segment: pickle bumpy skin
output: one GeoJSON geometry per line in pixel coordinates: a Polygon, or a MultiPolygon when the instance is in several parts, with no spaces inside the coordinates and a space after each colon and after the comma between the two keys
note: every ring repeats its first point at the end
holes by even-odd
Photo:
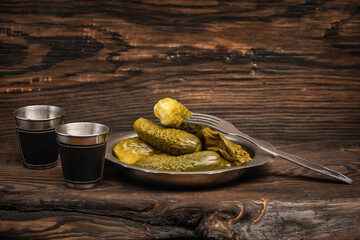
{"type": "Polygon", "coordinates": [[[203,151],[179,156],[167,156],[162,154],[158,155],[154,155],[140,159],[133,164],[139,167],[156,170],[169,171],[183,172],[188,171],[188,172],[195,171],[207,171],[217,169],[222,163],[221,157],[217,153],[213,151],[203,151]]]}
{"type": "Polygon", "coordinates": [[[200,151],[202,147],[202,144],[198,137],[194,135],[178,129],[169,128],[165,128],[150,121],[143,118],[141,118],[135,121],[134,126],[135,131],[140,139],[159,150],[170,155],[176,156],[200,151]]]}

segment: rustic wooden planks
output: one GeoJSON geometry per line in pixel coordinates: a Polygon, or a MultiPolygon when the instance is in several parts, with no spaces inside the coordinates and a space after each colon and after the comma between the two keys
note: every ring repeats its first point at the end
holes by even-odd
{"type": "Polygon", "coordinates": [[[360,81],[360,4],[356,1],[322,1],[318,0],[300,1],[152,1],[20,1],[0,1],[0,220],[0,236],[6,239],[67,239],[127,239],[173,239],[205,237],[244,239],[298,239],[359,239],[359,191],[360,81]],[[248,134],[271,142],[282,149],[312,160],[345,174],[354,179],[354,185],[345,185],[322,179],[309,171],[277,158],[271,165],[250,171],[246,177],[220,188],[195,190],[171,190],[139,185],[120,176],[115,166],[108,163],[103,186],[89,191],[71,191],[64,186],[60,166],[44,171],[31,171],[21,166],[12,113],[18,107],[30,104],[51,104],[63,107],[66,111],[65,121],[92,121],[104,123],[114,132],[132,130],[132,124],[139,116],[155,120],[151,108],[160,99],[168,96],[178,99],[193,111],[214,114],[229,120],[248,134]],[[266,213],[254,223],[264,208],[266,213]]]}
{"type": "MultiPolygon", "coordinates": [[[[359,132],[359,27],[359,4],[354,1],[341,1],[223,2],[209,1],[201,4],[190,1],[185,3],[171,2],[106,1],[100,2],[78,1],[74,2],[52,1],[29,2],[17,1],[1,1],[1,59],[0,69],[1,116],[5,125],[3,130],[8,135],[13,108],[27,104],[40,103],[57,104],[67,108],[69,120],[96,120],[106,123],[115,130],[129,130],[133,121],[142,114],[150,118],[152,105],[161,97],[172,96],[182,101],[193,110],[219,114],[232,121],[246,132],[267,139],[290,140],[318,140],[330,138],[359,138],[359,132]]],[[[14,142],[13,135],[7,140],[14,142]]]]}
{"type": "Polygon", "coordinates": [[[20,163],[1,163],[0,174],[0,210],[2,223],[0,232],[3,236],[11,238],[15,234],[21,238],[49,239],[58,237],[72,239],[90,238],[123,239],[158,239],[212,237],[219,238],[264,239],[268,238],[341,239],[355,239],[359,237],[357,230],[360,222],[358,213],[360,208],[359,193],[359,157],[358,152],[360,141],[354,141],[339,143],[335,141],[303,143],[283,146],[282,149],[307,158],[345,174],[354,180],[354,185],[340,184],[280,159],[275,159],[274,163],[252,170],[238,180],[222,186],[200,189],[177,189],[140,184],[120,175],[120,171],[114,163],[107,162],[105,166],[104,180],[101,186],[95,189],[82,191],[68,189],[64,183],[60,165],[52,169],[37,171],[24,168],[20,163]],[[38,223],[37,227],[33,226],[33,222],[38,223]]]}

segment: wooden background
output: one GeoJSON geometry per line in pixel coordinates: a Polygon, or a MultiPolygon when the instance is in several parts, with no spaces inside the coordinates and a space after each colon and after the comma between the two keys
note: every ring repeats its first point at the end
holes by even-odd
{"type": "MultiPolygon", "coordinates": [[[[13,111],[19,107],[32,104],[48,104],[63,107],[66,111],[65,122],[92,121],[108,125],[112,132],[129,131],[137,118],[144,117],[154,120],[152,108],[160,98],[172,97],[185,104],[192,111],[213,114],[231,121],[240,129],[254,137],[269,141],[280,148],[316,161],[348,175],[356,181],[352,186],[329,184],[336,193],[329,193],[326,183],[312,181],[305,177],[309,172],[279,159],[270,167],[257,172],[248,184],[251,190],[238,190],[236,183],[222,190],[214,190],[213,196],[221,205],[199,204],[210,196],[207,191],[197,192],[199,199],[198,210],[214,212],[219,206],[232,220],[237,204],[226,205],[226,200],[247,199],[243,204],[255,210],[262,197],[274,208],[268,210],[267,218],[276,220],[281,212],[275,209],[281,199],[304,200],[298,210],[306,223],[285,225],[284,229],[266,228],[266,221],[254,231],[247,232],[236,226],[231,228],[233,238],[265,238],[270,231],[273,237],[303,238],[307,236],[338,239],[360,238],[359,233],[351,228],[326,221],[326,208],[334,209],[332,213],[349,226],[360,226],[359,214],[352,209],[360,209],[360,190],[356,180],[360,181],[360,2],[351,0],[263,1],[174,1],[170,0],[118,1],[34,1],[0,0],[0,161],[0,201],[2,220],[0,231],[8,237],[28,239],[32,237],[38,239],[58,236],[75,238],[80,235],[57,235],[50,231],[47,235],[36,235],[37,229],[30,222],[35,219],[42,225],[53,219],[60,226],[66,222],[73,229],[88,230],[83,221],[108,227],[102,235],[96,235],[100,230],[87,233],[87,237],[126,238],[174,238],[207,236],[198,219],[191,224],[191,213],[185,210],[175,220],[170,217],[174,208],[187,209],[188,205],[163,199],[192,200],[192,191],[182,193],[144,188],[120,179],[110,170],[106,173],[104,187],[80,194],[65,192],[60,167],[42,172],[26,170],[22,167],[14,127],[13,111]],[[136,215],[137,209],[127,209],[127,186],[129,195],[135,201],[134,206],[148,206],[150,200],[141,202],[143,197],[165,201],[167,217],[161,218],[159,212],[153,220],[150,215],[136,215]],[[90,198],[102,191],[112,195],[113,200],[103,197],[99,201],[110,205],[103,210],[103,215],[95,211],[90,198]],[[113,229],[121,228],[125,235],[111,235],[113,229]],[[56,197],[50,202],[45,200],[51,197],[39,190],[44,189],[56,197]],[[113,214],[110,206],[126,209],[113,214]],[[79,220],[66,221],[66,213],[79,220]],[[310,206],[313,212],[309,215],[306,206],[310,206]],[[320,209],[322,202],[327,206],[320,209]],[[316,219],[316,214],[324,218],[316,219]],[[182,228],[185,221],[188,225],[182,228]]],[[[300,203],[283,201],[284,217],[294,214],[289,207],[300,203]]],[[[202,218],[209,226],[215,220],[211,219],[202,218]]]]}

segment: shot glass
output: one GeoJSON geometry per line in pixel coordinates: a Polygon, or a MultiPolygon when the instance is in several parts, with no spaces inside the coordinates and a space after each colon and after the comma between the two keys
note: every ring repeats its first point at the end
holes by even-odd
{"type": "Polygon", "coordinates": [[[58,161],[58,153],[57,149],[55,127],[59,125],[63,122],[63,117],[65,113],[64,109],[56,106],[42,105],[29,105],[15,110],[14,113],[16,124],[16,130],[22,155],[23,163],[25,167],[35,169],[44,169],[54,167],[58,161]]]}
{"type": "Polygon", "coordinates": [[[103,174],[106,147],[109,129],[106,125],[88,122],[75,122],[73,123],[69,123],[57,126],[55,130],[56,131],[58,148],[60,155],[64,179],[67,186],[71,188],[80,189],[88,189],[96,187],[100,184],[103,174]]]}

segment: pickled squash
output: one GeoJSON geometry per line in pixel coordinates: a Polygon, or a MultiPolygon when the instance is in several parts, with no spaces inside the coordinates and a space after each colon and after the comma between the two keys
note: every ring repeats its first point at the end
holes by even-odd
{"type": "Polygon", "coordinates": [[[161,154],[143,158],[135,162],[134,165],[139,167],[156,170],[171,171],[181,172],[188,171],[204,171],[213,170],[220,166],[222,163],[221,157],[216,152],[210,151],[203,151],[199,152],[178,156],[166,156],[161,154]]]}
{"type": "Polygon", "coordinates": [[[124,163],[131,164],[135,163],[138,160],[144,157],[151,156],[151,155],[160,154],[161,152],[155,149],[148,144],[144,142],[137,137],[132,137],[134,138],[130,138],[119,141],[113,148],[113,152],[114,156],[124,163]]]}
{"type": "Polygon", "coordinates": [[[194,135],[178,129],[170,128],[165,128],[146,119],[142,118],[135,121],[134,126],[135,131],[140,139],[159,150],[170,155],[176,156],[200,151],[202,147],[202,144],[199,138],[194,135]]]}
{"type": "Polygon", "coordinates": [[[155,106],[154,107],[154,112],[155,116],[159,119],[161,123],[167,126],[178,128],[183,121],[191,116],[191,112],[182,104],[179,102],[173,99],[169,98],[164,98],[157,102],[155,106]]]}

